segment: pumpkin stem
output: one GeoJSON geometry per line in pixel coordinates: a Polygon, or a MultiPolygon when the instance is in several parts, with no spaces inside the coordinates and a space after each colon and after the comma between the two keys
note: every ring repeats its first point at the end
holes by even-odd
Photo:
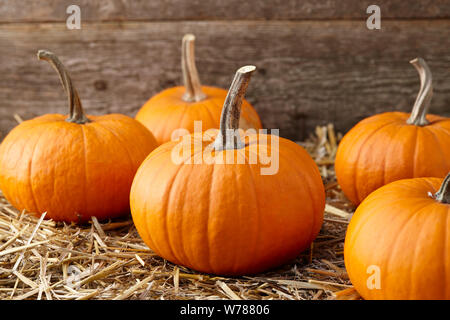
{"type": "Polygon", "coordinates": [[[238,129],[239,129],[239,124],[242,102],[252,74],[256,70],[256,66],[245,66],[238,69],[235,75],[225,100],[224,103],[221,115],[219,132],[214,142],[214,149],[217,151],[228,149],[238,149],[244,147],[244,144],[241,142],[238,129]]]}
{"type": "Polygon", "coordinates": [[[72,81],[69,75],[67,70],[54,53],[44,50],[39,50],[37,54],[39,60],[44,60],[48,61],[57,72],[61,81],[63,87],[67,94],[69,103],[69,116],[65,121],[83,124],[90,121],[85,114],[78,94],[72,83],[72,81]]]}
{"type": "Polygon", "coordinates": [[[449,173],[444,180],[438,192],[435,194],[435,198],[436,200],[441,202],[442,203],[450,204],[450,173],[449,173]]]}
{"type": "Polygon", "coordinates": [[[184,84],[186,90],[182,98],[185,102],[197,102],[202,100],[206,98],[206,96],[202,90],[200,81],[195,62],[194,46],[195,40],[195,36],[192,34],[187,34],[183,37],[182,44],[182,69],[184,84]]]}
{"type": "Polygon", "coordinates": [[[431,100],[433,94],[432,79],[432,75],[430,70],[428,66],[425,61],[421,58],[417,58],[410,61],[411,64],[415,67],[419,74],[420,78],[421,85],[420,90],[415,101],[415,103],[410,116],[406,123],[419,126],[424,126],[429,124],[426,118],[426,116],[431,100]]]}

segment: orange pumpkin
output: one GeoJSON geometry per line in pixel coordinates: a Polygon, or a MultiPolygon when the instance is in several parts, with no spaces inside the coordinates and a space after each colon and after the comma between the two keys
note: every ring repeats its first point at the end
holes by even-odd
{"type": "Polygon", "coordinates": [[[431,72],[423,59],[418,58],[411,61],[418,71],[421,79],[421,88],[411,114],[399,112],[389,112],[376,115],[363,120],[359,123],[346,134],[340,143],[336,155],[335,168],[337,179],[344,193],[356,206],[370,193],[380,187],[395,180],[418,177],[438,177],[443,178],[450,168],[450,119],[434,115],[426,115],[432,95],[432,83],[431,72]]]}
{"type": "MultiPolygon", "coordinates": [[[[201,85],[195,63],[194,50],[194,44],[195,38],[193,34],[188,34],[183,37],[182,46],[182,69],[184,82],[184,86],[179,86],[167,89],[149,99],[139,111],[136,116],[136,119],[146,126],[155,135],[158,145],[170,141],[175,130],[180,129],[185,129],[182,131],[176,131],[175,136],[194,132],[194,121],[201,121],[203,131],[213,128],[219,128],[221,109],[227,94],[226,90],[220,88],[201,85]]],[[[257,113],[250,103],[244,100],[242,104],[242,112],[240,120],[240,127],[244,129],[253,128],[258,129],[262,128],[261,122],[257,113]]]]}
{"type": "Polygon", "coordinates": [[[172,262],[203,272],[228,275],[252,274],[274,267],[294,258],[304,249],[308,248],[317,235],[322,224],[325,201],[324,189],[318,168],[313,160],[303,148],[291,141],[272,135],[258,134],[250,132],[236,134],[242,101],[250,76],[256,67],[246,66],[237,71],[225,102],[221,119],[220,131],[212,129],[202,135],[194,134],[184,136],[181,143],[173,141],[162,145],[150,154],[140,167],[133,182],[130,198],[132,216],[137,229],[145,243],[160,256],[172,262]],[[264,172],[268,167],[261,161],[251,161],[251,156],[261,155],[262,150],[267,150],[267,155],[273,156],[278,166],[278,171],[264,172]],[[178,156],[182,161],[174,161],[178,156]]]}
{"type": "Polygon", "coordinates": [[[368,196],[357,209],[349,225],[346,235],[344,253],[346,269],[354,287],[366,299],[450,299],[450,173],[444,180],[437,178],[420,178],[400,180],[382,187],[368,196]]]}
{"type": "Polygon", "coordinates": [[[8,201],[19,210],[25,209],[36,214],[47,212],[46,218],[63,221],[83,222],[94,216],[100,219],[115,217],[129,212],[129,192],[135,172],[147,155],[157,146],[155,138],[145,127],[132,118],[118,114],[99,116],[85,116],[79,97],[65,68],[53,53],[40,50],[38,54],[38,59],[47,60],[57,71],[69,100],[70,110],[69,117],[59,114],[48,114],[21,123],[8,134],[0,146],[0,187],[8,201]]]}

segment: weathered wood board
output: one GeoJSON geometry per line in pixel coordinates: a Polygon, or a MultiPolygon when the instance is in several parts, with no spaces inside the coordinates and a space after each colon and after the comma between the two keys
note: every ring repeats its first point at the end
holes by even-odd
{"type": "Polygon", "coordinates": [[[247,97],[255,106],[266,128],[279,128],[282,136],[297,140],[303,139],[318,126],[332,121],[339,131],[346,131],[359,120],[374,113],[392,110],[410,111],[419,87],[419,78],[414,68],[407,61],[420,55],[428,62],[433,73],[435,92],[431,108],[432,113],[450,116],[450,19],[382,21],[382,30],[367,30],[364,19],[345,21],[240,21],[100,22],[84,23],[81,30],[68,30],[64,23],[0,23],[0,130],[4,136],[16,123],[13,117],[15,112],[26,119],[45,113],[67,113],[67,102],[57,76],[47,63],[36,60],[37,49],[47,49],[55,52],[69,69],[87,112],[94,114],[120,112],[134,116],[138,109],[150,96],[167,87],[181,83],[180,52],[181,38],[184,33],[191,32],[197,36],[196,47],[198,69],[204,84],[228,87],[236,69],[244,64],[255,64],[258,69],[250,84],[247,97]]]}
{"type": "Polygon", "coordinates": [[[66,21],[66,8],[71,4],[80,5],[82,20],[87,21],[144,21],[205,20],[294,20],[363,19],[367,17],[366,10],[369,5],[375,4],[381,7],[382,19],[450,18],[450,0],[428,0],[412,1],[390,0],[332,0],[223,0],[118,0],[2,0],[0,7],[0,21],[9,22],[47,22],[66,21]]]}

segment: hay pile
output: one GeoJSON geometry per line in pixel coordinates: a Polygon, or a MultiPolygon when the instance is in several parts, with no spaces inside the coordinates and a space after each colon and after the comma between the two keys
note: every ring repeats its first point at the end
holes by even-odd
{"type": "Polygon", "coordinates": [[[348,221],[354,208],[344,197],[336,182],[333,166],[338,139],[331,125],[316,128],[316,132],[305,142],[301,143],[314,158],[319,166],[326,187],[327,201],[324,223],[320,234],[309,250],[304,252],[294,261],[276,270],[254,276],[234,278],[220,277],[198,273],[180,266],[176,266],[155,255],[141,240],[130,217],[103,223],[93,219],[90,224],[80,226],[61,223],[34,217],[13,208],[0,193],[0,299],[74,299],[78,300],[91,299],[360,299],[350,284],[344,267],[343,252],[343,242],[348,221]]]}

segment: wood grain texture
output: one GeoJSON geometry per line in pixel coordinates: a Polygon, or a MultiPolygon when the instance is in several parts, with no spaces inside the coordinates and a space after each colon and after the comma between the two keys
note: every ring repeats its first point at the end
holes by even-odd
{"type": "Polygon", "coordinates": [[[304,138],[318,125],[334,122],[339,131],[346,131],[358,121],[377,112],[392,110],[410,111],[419,88],[419,77],[408,61],[420,55],[427,61],[433,73],[435,92],[430,112],[450,116],[450,20],[435,20],[430,21],[385,21],[380,31],[367,31],[364,21],[302,22],[215,21],[203,22],[91,23],[78,30],[67,30],[63,23],[27,24],[5,24],[0,26],[0,127],[3,135],[16,124],[12,114],[17,113],[26,119],[45,113],[67,113],[67,101],[55,72],[46,63],[36,60],[37,49],[47,49],[56,53],[68,69],[88,113],[95,114],[118,112],[133,115],[148,98],[162,89],[181,83],[180,51],[182,34],[192,32],[197,36],[196,49],[198,69],[203,84],[229,87],[236,68],[253,63],[258,69],[251,82],[247,95],[258,111],[266,128],[279,128],[282,136],[297,140],[304,138]]]}
{"type": "Polygon", "coordinates": [[[397,18],[402,19],[429,18],[450,18],[450,0],[425,0],[417,1],[379,0],[375,2],[368,0],[328,0],[324,1],[310,0],[249,0],[245,1],[237,0],[216,1],[202,0],[168,0],[162,1],[134,0],[130,1],[120,0],[19,0],[1,0],[0,9],[0,22],[52,22],[63,21],[67,19],[66,8],[72,4],[80,5],[82,21],[134,21],[201,20],[263,20],[348,19],[359,19],[367,17],[366,10],[369,5],[376,4],[380,6],[383,19],[397,18]]]}

